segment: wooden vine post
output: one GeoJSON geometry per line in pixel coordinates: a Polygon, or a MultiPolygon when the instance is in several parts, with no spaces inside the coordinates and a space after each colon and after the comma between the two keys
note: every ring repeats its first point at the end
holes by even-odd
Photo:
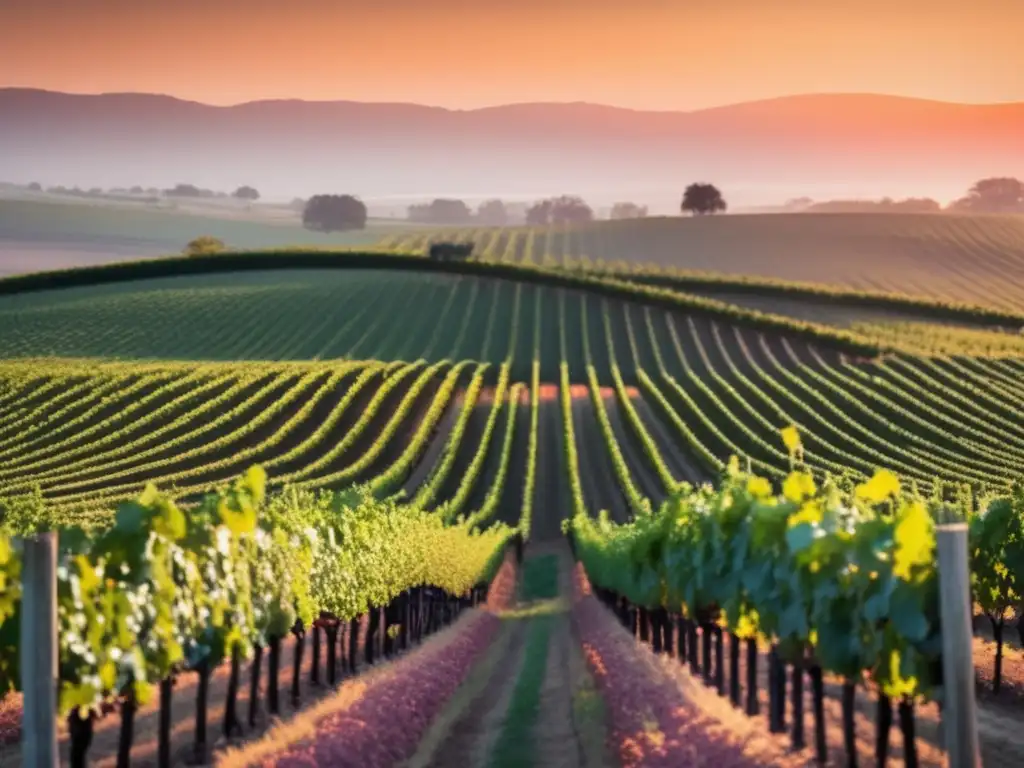
{"type": "Polygon", "coordinates": [[[22,765],[47,768],[59,765],[57,742],[58,651],[57,646],[57,535],[54,531],[23,538],[22,605],[20,644],[21,652],[21,680],[24,697],[23,704],[22,765]]]}
{"type": "Polygon", "coordinates": [[[936,529],[940,588],[940,611],[942,627],[943,687],[943,725],[950,768],[977,768],[980,764],[978,735],[977,731],[971,621],[972,616],[968,562],[968,528],[965,522],[939,524],[936,529]]]}

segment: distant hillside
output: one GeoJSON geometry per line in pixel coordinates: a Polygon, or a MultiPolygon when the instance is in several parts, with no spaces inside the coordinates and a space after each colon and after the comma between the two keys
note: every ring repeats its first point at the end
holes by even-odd
{"type": "Polygon", "coordinates": [[[462,111],[416,105],[345,102],[264,101],[223,108],[147,94],[74,95],[26,89],[0,89],[0,166],[5,180],[105,186],[193,184],[226,189],[248,182],[267,194],[285,197],[325,190],[354,191],[368,198],[403,198],[444,194],[472,197],[493,194],[526,198],[561,192],[583,193],[598,204],[629,197],[669,208],[687,182],[704,178],[722,185],[735,205],[758,205],[805,193],[817,199],[921,195],[950,199],[982,175],[1024,175],[1024,104],[962,105],[876,95],[814,95],[790,97],[691,112],[645,112],[588,104],[526,104],[462,111]]]}
{"type": "MultiPolygon", "coordinates": [[[[478,242],[477,252],[492,258],[507,259],[552,264],[587,260],[596,267],[599,259],[610,266],[659,265],[668,274],[672,269],[831,284],[866,290],[894,291],[934,298],[967,302],[1019,311],[1024,305],[1024,215],[989,216],[953,214],[791,214],[698,217],[667,217],[596,223],[574,230],[539,231],[532,239],[527,228],[508,229],[496,239],[490,230],[461,231],[478,242]]],[[[417,249],[423,236],[412,232],[390,236],[381,243],[397,249],[417,249]]]]}
{"type": "Polygon", "coordinates": [[[304,229],[296,223],[218,216],[215,209],[199,212],[159,210],[148,207],[100,203],[35,201],[0,198],[0,276],[179,253],[189,241],[202,234],[219,238],[232,248],[268,248],[292,246],[335,247],[372,243],[388,230],[374,221],[366,230],[325,234],[304,229]]]}

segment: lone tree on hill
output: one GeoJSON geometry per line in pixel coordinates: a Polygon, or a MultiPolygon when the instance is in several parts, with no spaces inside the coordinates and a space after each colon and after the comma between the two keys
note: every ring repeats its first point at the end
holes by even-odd
{"type": "Polygon", "coordinates": [[[246,185],[244,185],[235,190],[231,195],[237,199],[248,201],[255,201],[260,199],[260,193],[253,187],[246,185]]]}
{"type": "Polygon", "coordinates": [[[713,184],[699,183],[693,183],[686,188],[681,205],[681,211],[695,215],[708,215],[727,210],[727,205],[720,191],[713,184]]]}
{"type": "Polygon", "coordinates": [[[966,196],[954,202],[949,208],[956,211],[994,213],[1003,213],[1024,212],[1024,183],[1016,178],[1003,177],[982,179],[973,185],[966,196]]]}
{"type": "Polygon", "coordinates": [[[314,195],[307,202],[303,211],[303,225],[308,229],[323,232],[341,231],[366,228],[367,210],[363,202],[352,196],[347,195],[314,195]]]}

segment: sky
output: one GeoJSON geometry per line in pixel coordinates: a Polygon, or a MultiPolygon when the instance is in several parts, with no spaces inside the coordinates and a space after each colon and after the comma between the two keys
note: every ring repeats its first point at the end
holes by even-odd
{"type": "Polygon", "coordinates": [[[545,101],[587,101],[641,109],[688,110],[799,93],[833,92],[884,93],[967,103],[1024,101],[1024,0],[504,0],[0,0],[0,86],[33,87],[74,92],[156,92],[217,105],[272,98],[413,102],[463,109],[506,103],[545,101]]]}

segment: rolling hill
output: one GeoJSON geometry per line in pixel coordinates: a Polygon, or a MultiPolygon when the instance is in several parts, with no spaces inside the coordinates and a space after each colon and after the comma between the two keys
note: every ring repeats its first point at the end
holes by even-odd
{"type": "MultiPolygon", "coordinates": [[[[596,223],[579,227],[454,229],[393,233],[378,240],[378,246],[420,252],[431,238],[473,239],[479,257],[505,262],[613,268],[625,273],[638,270],[669,276],[675,270],[839,285],[862,290],[887,291],[1013,309],[1024,306],[1024,215],[976,216],[945,214],[764,214],[691,218],[667,217],[596,223]]],[[[706,286],[703,291],[723,293],[723,289],[706,286]]]]}

